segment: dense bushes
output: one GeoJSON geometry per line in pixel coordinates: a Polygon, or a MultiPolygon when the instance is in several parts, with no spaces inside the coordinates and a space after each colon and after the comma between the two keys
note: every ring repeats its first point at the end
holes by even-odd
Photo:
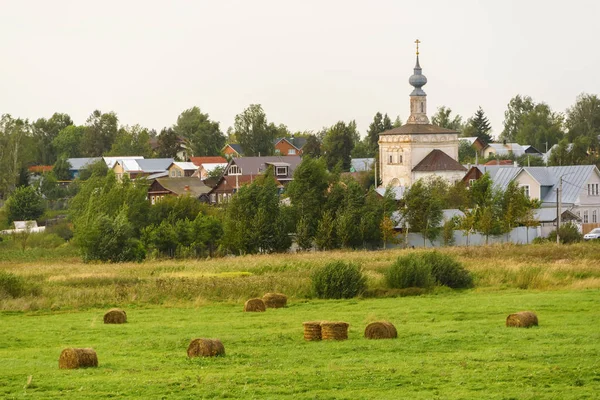
{"type": "Polygon", "coordinates": [[[393,265],[386,271],[385,276],[386,282],[390,288],[402,288],[415,287],[428,288],[436,284],[446,286],[453,288],[467,288],[473,286],[473,279],[469,272],[455,259],[448,255],[433,251],[434,252],[414,253],[399,257],[393,265]]]}
{"type": "Polygon", "coordinates": [[[328,264],[314,271],[311,276],[313,290],[315,295],[320,298],[340,299],[341,298],[352,298],[363,292],[366,288],[366,280],[359,266],[351,263],[345,263],[341,261],[336,261],[328,264]]]}
{"type": "MultiPolygon", "coordinates": [[[[569,223],[562,224],[559,229],[560,239],[561,244],[567,244],[579,242],[583,240],[583,235],[579,231],[576,225],[572,223],[568,222],[569,223]]],[[[554,230],[548,235],[548,240],[551,242],[556,242],[556,230],[554,230]]]]}
{"type": "Polygon", "coordinates": [[[16,298],[31,295],[38,295],[40,292],[40,288],[36,285],[32,284],[22,277],[0,270],[0,299],[7,298],[16,298]]]}

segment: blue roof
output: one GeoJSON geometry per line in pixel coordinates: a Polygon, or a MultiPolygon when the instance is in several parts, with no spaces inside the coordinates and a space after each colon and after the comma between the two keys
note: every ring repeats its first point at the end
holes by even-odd
{"type": "Polygon", "coordinates": [[[67,159],[67,160],[71,166],[70,170],[73,171],[77,171],[83,169],[84,169],[89,165],[93,164],[98,161],[103,159],[100,157],[87,157],[85,158],[71,158],[67,159]]]}

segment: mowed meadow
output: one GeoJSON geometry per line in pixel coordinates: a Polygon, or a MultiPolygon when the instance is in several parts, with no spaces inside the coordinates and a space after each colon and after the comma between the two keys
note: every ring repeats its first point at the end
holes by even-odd
{"type": "Polygon", "coordinates": [[[600,243],[583,243],[569,246],[546,245],[451,248],[441,250],[456,257],[474,275],[475,288],[466,290],[439,288],[423,293],[387,288],[382,274],[398,256],[419,250],[354,251],[232,257],[200,261],[177,260],[144,262],[140,264],[84,264],[75,256],[65,254],[58,258],[50,254],[0,261],[0,274],[19,277],[20,296],[0,296],[0,398],[287,398],[328,399],[387,398],[436,399],[594,399],[600,388],[600,243]],[[367,277],[367,292],[355,299],[329,300],[313,299],[310,276],[313,269],[339,259],[360,264],[367,277]],[[345,321],[350,324],[348,341],[304,342],[302,322],[315,320],[345,321]],[[93,347],[98,354],[99,368],[58,370],[60,350],[69,347],[93,347]],[[243,301],[269,291],[288,294],[288,307],[259,313],[243,313],[243,301]],[[219,338],[225,346],[225,357],[188,359],[185,351],[192,338],[219,338]],[[366,325],[377,320],[391,321],[398,329],[398,339],[368,340],[362,336],[366,325]],[[504,327],[507,314],[525,309],[537,312],[540,326],[526,329],[504,327]],[[103,313],[112,306],[127,310],[128,324],[103,325],[103,313]]]}

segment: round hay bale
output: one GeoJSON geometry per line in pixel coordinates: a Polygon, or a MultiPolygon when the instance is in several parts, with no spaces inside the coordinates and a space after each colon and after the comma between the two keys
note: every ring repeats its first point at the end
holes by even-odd
{"type": "Polygon", "coordinates": [[[533,326],[538,326],[538,319],[535,313],[528,311],[524,311],[512,314],[507,317],[506,322],[506,327],[523,327],[527,328],[533,326]]]}
{"type": "Polygon", "coordinates": [[[98,360],[96,352],[91,348],[67,348],[62,351],[59,358],[59,369],[72,369],[92,367],[98,367],[98,360]]]}
{"type": "Polygon", "coordinates": [[[246,301],[244,305],[244,311],[247,312],[262,312],[266,311],[266,307],[264,302],[262,299],[258,298],[254,298],[246,301]]]}
{"type": "Polygon", "coordinates": [[[112,308],[105,313],[104,318],[104,323],[107,324],[122,324],[127,322],[127,316],[125,311],[121,309],[117,308],[112,308]]]}
{"type": "Polygon", "coordinates": [[[304,339],[308,341],[316,341],[321,340],[322,336],[321,331],[321,321],[311,321],[307,322],[303,322],[304,332],[304,339]]]}
{"type": "Polygon", "coordinates": [[[266,293],[262,298],[267,308],[282,308],[286,306],[287,302],[287,298],[288,297],[283,294],[279,293],[266,293]]]}
{"type": "Polygon", "coordinates": [[[223,345],[221,341],[217,339],[208,339],[198,338],[191,341],[188,347],[187,352],[188,357],[212,357],[225,355],[225,350],[223,345]]]}
{"type": "Polygon", "coordinates": [[[321,324],[321,332],[323,340],[344,340],[348,339],[348,330],[349,324],[345,322],[335,322],[323,321],[321,324]]]}
{"type": "Polygon", "coordinates": [[[397,338],[397,331],[394,325],[389,322],[385,321],[369,323],[365,329],[364,335],[366,339],[388,339],[397,338]]]}

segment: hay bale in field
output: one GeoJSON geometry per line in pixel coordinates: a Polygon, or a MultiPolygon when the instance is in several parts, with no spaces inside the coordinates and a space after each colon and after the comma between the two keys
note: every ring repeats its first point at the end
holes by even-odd
{"type": "Polygon", "coordinates": [[[304,332],[304,339],[308,341],[316,341],[321,340],[322,336],[321,331],[321,321],[311,321],[307,322],[303,322],[304,332]]]}
{"type": "Polygon", "coordinates": [[[286,306],[287,302],[287,298],[288,297],[283,294],[279,293],[266,293],[262,298],[267,308],[282,308],[286,306]]]}
{"type": "Polygon", "coordinates": [[[67,348],[62,351],[59,358],[59,369],[72,369],[92,367],[98,367],[98,360],[96,352],[91,348],[67,348]]]}
{"type": "Polygon", "coordinates": [[[244,305],[244,311],[247,312],[262,312],[266,311],[266,307],[264,302],[262,299],[258,298],[254,298],[246,301],[244,305]]]}
{"type": "Polygon", "coordinates": [[[121,309],[117,308],[112,308],[105,313],[104,318],[104,323],[107,324],[119,324],[126,323],[127,321],[127,316],[125,311],[121,309]]]}
{"type": "Polygon", "coordinates": [[[217,339],[208,339],[198,338],[191,341],[188,347],[187,352],[188,357],[212,357],[225,355],[225,350],[223,345],[221,341],[217,339]]]}
{"type": "Polygon", "coordinates": [[[397,331],[394,325],[389,322],[385,321],[369,323],[365,329],[364,335],[366,339],[386,339],[397,338],[397,331]]]}
{"type": "Polygon", "coordinates": [[[523,327],[527,328],[533,326],[538,326],[538,319],[535,313],[528,311],[521,311],[523,312],[514,313],[509,315],[506,320],[506,327],[523,327]]]}
{"type": "Polygon", "coordinates": [[[335,322],[323,321],[321,324],[321,332],[323,340],[344,340],[348,339],[348,330],[349,324],[345,322],[335,322]]]}

